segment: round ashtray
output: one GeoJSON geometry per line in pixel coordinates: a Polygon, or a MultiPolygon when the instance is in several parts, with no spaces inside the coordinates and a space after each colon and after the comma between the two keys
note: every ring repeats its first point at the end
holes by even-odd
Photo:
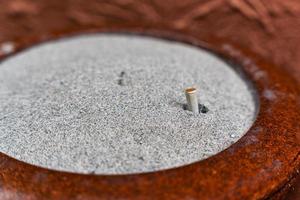
{"type": "MultiPolygon", "coordinates": [[[[39,10],[51,5],[34,3],[29,8],[20,6],[34,23],[28,23],[34,34],[29,35],[22,29],[17,37],[10,32],[9,23],[3,25],[8,31],[0,48],[0,188],[0,197],[4,199],[20,198],[39,199],[235,199],[267,199],[278,198],[293,180],[299,166],[299,102],[300,94],[297,80],[292,73],[267,60],[257,51],[250,50],[229,39],[221,38],[217,28],[200,31],[211,24],[211,18],[202,19],[201,25],[186,28],[195,23],[182,16],[179,20],[168,19],[160,23],[152,23],[165,7],[164,3],[132,4],[123,4],[118,1],[113,1],[98,9],[102,17],[87,11],[98,3],[74,4],[68,12],[57,11],[56,16],[62,16],[68,19],[58,21],[53,18],[37,18],[39,10]],[[190,111],[188,94],[197,91],[196,113],[190,111]],[[129,17],[141,9],[147,11],[144,18],[129,17]],[[115,9],[126,8],[127,12],[117,14],[115,9]],[[62,28],[52,28],[54,21],[62,28]],[[186,89],[191,86],[198,89],[186,89]]],[[[223,14],[228,25],[239,17],[231,19],[227,14],[223,14]]],[[[13,21],[17,16],[8,15],[6,19],[13,21]]],[[[168,15],[175,14],[175,8],[168,15]]],[[[252,33],[251,38],[257,37],[252,33]]]]}

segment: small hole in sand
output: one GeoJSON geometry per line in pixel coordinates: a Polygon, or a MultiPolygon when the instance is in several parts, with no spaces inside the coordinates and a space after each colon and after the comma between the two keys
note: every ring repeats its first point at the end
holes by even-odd
{"type": "Polygon", "coordinates": [[[118,85],[123,86],[125,85],[124,82],[125,71],[122,71],[119,76],[118,83],[118,85]]]}
{"type": "MultiPolygon", "coordinates": [[[[199,113],[204,113],[204,114],[208,112],[209,110],[206,106],[202,104],[198,104],[199,109],[199,113]]],[[[188,108],[187,104],[183,104],[182,106],[183,110],[188,110],[188,108]]]]}

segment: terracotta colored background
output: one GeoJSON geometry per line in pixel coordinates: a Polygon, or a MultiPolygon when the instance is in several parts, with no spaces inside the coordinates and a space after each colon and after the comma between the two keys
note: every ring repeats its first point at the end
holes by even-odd
{"type": "MultiPolygon", "coordinates": [[[[0,44],[8,44],[16,45],[17,49],[18,42],[26,38],[34,38],[38,36],[41,38],[46,38],[51,34],[63,32],[65,30],[77,29],[78,27],[92,29],[102,28],[112,23],[118,25],[126,24],[145,23],[150,27],[155,24],[156,27],[171,27],[180,31],[185,31],[192,32],[202,38],[209,38],[211,34],[223,41],[227,41],[231,44],[235,44],[259,55],[270,62],[273,63],[294,76],[300,85],[300,1],[296,0],[115,0],[111,1],[107,0],[0,0],[0,44]]],[[[293,181],[282,190],[288,190],[294,187],[288,196],[290,200],[295,200],[299,199],[300,179],[297,184],[293,181]]],[[[295,162],[300,162],[300,151],[294,159],[295,162]]],[[[0,50],[0,55],[6,53],[0,50]]]]}

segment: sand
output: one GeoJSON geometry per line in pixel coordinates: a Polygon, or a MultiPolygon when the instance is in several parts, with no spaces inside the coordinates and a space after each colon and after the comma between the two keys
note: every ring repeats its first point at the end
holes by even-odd
{"type": "Polygon", "coordinates": [[[127,174],[156,171],[190,164],[214,155],[228,147],[242,137],[251,126],[256,116],[257,107],[255,99],[255,93],[251,85],[226,63],[208,52],[186,44],[147,37],[112,34],[94,34],[73,37],[45,43],[22,52],[0,63],[0,151],[10,156],[28,163],[56,170],[90,174],[127,174]],[[209,112],[196,115],[182,108],[185,100],[184,88],[196,85],[199,91],[199,101],[208,108],[209,112]]]}

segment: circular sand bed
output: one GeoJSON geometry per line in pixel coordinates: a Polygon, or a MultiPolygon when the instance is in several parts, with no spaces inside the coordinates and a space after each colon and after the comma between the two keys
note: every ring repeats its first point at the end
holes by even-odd
{"type": "Polygon", "coordinates": [[[242,137],[252,124],[256,115],[256,104],[252,89],[246,81],[227,64],[215,56],[203,50],[185,44],[146,37],[111,34],[93,34],[45,43],[22,52],[0,63],[0,151],[10,156],[28,163],[52,169],[82,173],[109,174],[121,174],[147,172],[177,167],[201,160],[220,152],[242,137]],[[183,109],[185,102],[184,88],[195,85],[199,90],[199,101],[209,109],[209,112],[196,115],[183,109]]]}

